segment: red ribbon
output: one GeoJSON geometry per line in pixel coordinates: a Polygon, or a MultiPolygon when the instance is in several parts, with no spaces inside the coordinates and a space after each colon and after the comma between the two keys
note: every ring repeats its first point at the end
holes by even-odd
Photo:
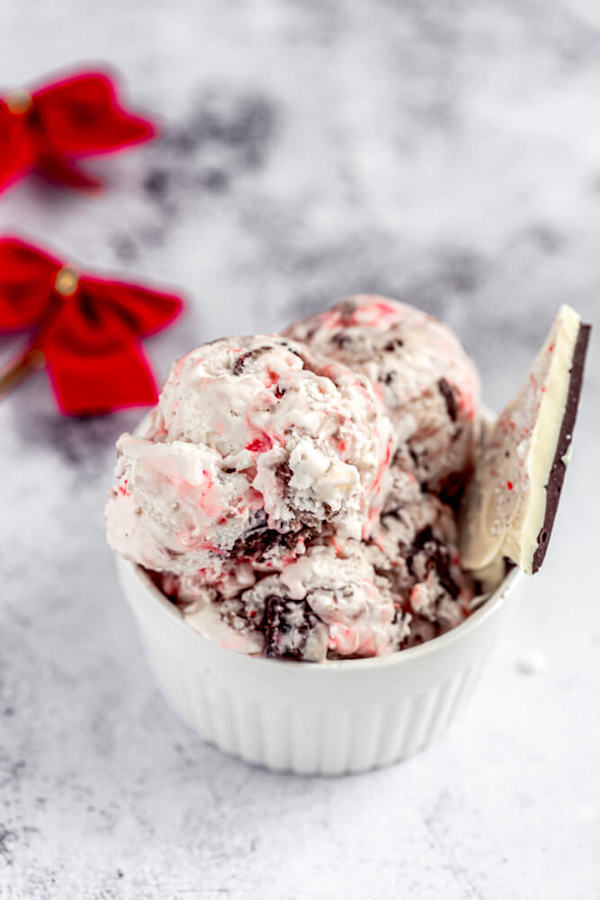
{"type": "Polygon", "coordinates": [[[93,189],[103,183],[77,166],[76,160],[89,155],[109,153],[152,138],[157,134],[152,122],[128,112],[118,101],[116,85],[108,74],[99,72],[84,72],[49,84],[31,92],[21,89],[10,92],[0,100],[0,190],[32,171],[37,170],[52,180],[71,187],[93,189]]]}
{"type": "Polygon", "coordinates": [[[59,407],[64,414],[79,415],[102,413],[123,407],[154,404],[157,399],[156,383],[140,345],[140,339],[164,328],[172,322],[183,308],[183,301],[177,296],[129,283],[98,278],[78,271],[43,251],[16,238],[0,238],[0,332],[34,328],[34,336],[25,353],[0,375],[0,394],[35,368],[45,364],[52,382],[59,407]]]}

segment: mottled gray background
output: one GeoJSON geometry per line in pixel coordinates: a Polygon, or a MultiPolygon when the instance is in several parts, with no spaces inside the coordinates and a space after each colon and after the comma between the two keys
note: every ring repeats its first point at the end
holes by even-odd
{"type": "MultiPolygon", "coordinates": [[[[481,368],[487,401],[496,408],[518,384],[559,303],[567,300],[593,321],[600,296],[600,6],[587,0],[470,2],[289,0],[239,1],[3,0],[0,10],[0,82],[12,87],[79,60],[110,61],[123,72],[131,100],[164,118],[165,139],[119,157],[89,162],[111,182],[98,198],[58,191],[32,179],[0,196],[0,226],[48,243],[82,263],[180,285],[193,298],[187,318],[146,346],[162,376],[175,356],[201,341],[226,333],[274,329],[349,292],[373,290],[404,297],[449,320],[481,368]]],[[[203,745],[166,709],[149,678],[103,539],[102,509],[117,435],[139,417],[135,411],[85,422],[59,418],[42,373],[0,404],[1,513],[0,896],[16,900],[169,900],[173,898],[478,898],[598,898],[600,878],[600,625],[598,580],[598,339],[592,349],[575,450],[560,517],[544,571],[532,581],[468,713],[448,737],[425,754],[393,769],[340,780],[306,780],[253,770],[203,745]],[[533,648],[547,659],[546,671],[526,677],[518,662],[533,648]]],[[[3,359],[16,345],[1,339],[3,359]]]]}

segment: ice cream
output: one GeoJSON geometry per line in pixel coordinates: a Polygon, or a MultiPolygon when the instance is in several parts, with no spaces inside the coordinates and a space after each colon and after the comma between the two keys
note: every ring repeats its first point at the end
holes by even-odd
{"type": "Polygon", "coordinates": [[[468,613],[475,593],[475,581],[461,566],[456,523],[453,510],[435,495],[424,493],[413,501],[401,505],[382,516],[378,530],[369,542],[368,555],[376,573],[387,579],[394,596],[408,615],[412,634],[418,621],[431,621],[437,634],[447,630],[462,621],[468,613]]]}
{"type": "Polygon", "coordinates": [[[424,503],[384,516],[373,537],[367,541],[324,539],[312,543],[306,552],[274,574],[246,573],[253,585],[245,588],[240,584],[230,597],[220,586],[208,586],[203,578],[163,576],[161,590],[179,604],[189,625],[231,650],[320,663],[327,658],[383,655],[422,642],[460,623],[469,614],[469,605],[474,593],[474,581],[458,564],[457,536],[452,510],[432,495],[424,503]]]}
{"type": "Polygon", "coordinates": [[[504,555],[528,573],[535,573],[542,564],[547,548],[568,462],[581,387],[590,326],[583,324],[575,310],[565,305],[561,309],[542,348],[533,363],[524,384],[504,408],[484,439],[481,453],[464,503],[462,537],[463,560],[470,569],[493,571],[504,555]]]}
{"type": "Polygon", "coordinates": [[[454,511],[437,495],[454,475],[461,476],[470,466],[477,422],[478,382],[474,368],[450,330],[424,313],[383,298],[359,297],[290,329],[298,339],[275,335],[222,339],[193,350],[173,365],[155,410],[138,433],[119,438],[116,480],[106,509],[108,541],[119,554],[147,569],[165,594],[177,604],[190,625],[223,645],[240,652],[317,662],[330,658],[382,655],[425,640],[461,622],[474,592],[473,581],[459,566],[454,511]]]}
{"type": "Polygon", "coordinates": [[[315,544],[306,553],[274,574],[263,577],[236,598],[209,603],[199,597],[183,610],[190,625],[210,636],[216,635],[225,646],[252,652],[265,652],[267,656],[318,662],[330,656],[370,656],[388,653],[397,648],[408,633],[407,619],[394,601],[389,580],[376,574],[369,560],[366,546],[353,541],[351,557],[341,557],[333,544],[315,544]]]}
{"type": "Polygon", "coordinates": [[[385,406],[395,431],[396,446],[393,464],[402,471],[413,473],[418,481],[435,490],[448,487],[450,480],[469,472],[478,435],[479,379],[474,365],[449,327],[414,307],[376,295],[358,295],[343,301],[329,310],[291,325],[285,334],[309,345],[312,349],[366,375],[374,385],[385,406]]]}
{"type": "Polygon", "coordinates": [[[573,311],[564,307],[524,386],[487,433],[480,453],[479,380],[473,364],[448,326],[407,305],[376,296],[360,295],[290,327],[285,334],[222,339],[195,349],[174,364],[154,411],[137,433],[119,438],[116,478],[106,510],[108,541],[120,555],[144,567],[191,627],[225,647],[243,653],[309,662],[389,654],[428,640],[460,624],[504,574],[506,555],[527,571],[535,571],[543,557],[568,454],[580,387],[587,331],[573,311]],[[457,508],[475,465],[475,475],[466,493],[461,541],[457,525],[457,508]]]}
{"type": "Polygon", "coordinates": [[[367,537],[376,522],[381,504],[382,479],[390,460],[393,440],[390,423],[368,379],[337,362],[321,358],[301,344],[273,335],[219,340],[190,352],[175,364],[161,394],[159,403],[143,435],[123,435],[117,444],[119,455],[116,482],[107,509],[108,540],[122,556],[155,571],[167,571],[179,576],[200,575],[208,584],[237,576],[237,568],[246,561],[262,569],[278,568],[304,551],[306,540],[330,527],[343,539],[367,537]]]}

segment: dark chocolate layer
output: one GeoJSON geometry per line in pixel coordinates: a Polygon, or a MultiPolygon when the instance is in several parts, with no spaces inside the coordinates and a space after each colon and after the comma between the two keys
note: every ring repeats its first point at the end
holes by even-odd
{"type": "Polygon", "coordinates": [[[566,404],[554,458],[546,486],[546,501],[544,521],[537,538],[537,546],[533,557],[532,572],[536,573],[542,565],[547,549],[555,518],[565,473],[566,466],[563,459],[571,443],[582,385],[584,367],[591,325],[580,323],[574,350],[566,404]]]}

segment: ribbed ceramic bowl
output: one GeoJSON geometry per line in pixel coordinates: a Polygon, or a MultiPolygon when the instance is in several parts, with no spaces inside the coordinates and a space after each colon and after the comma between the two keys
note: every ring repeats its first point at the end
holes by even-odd
{"type": "Polygon", "coordinates": [[[274,770],[308,774],[339,775],[387,765],[420,751],[444,733],[466,703],[500,631],[505,615],[523,577],[515,568],[483,606],[455,629],[425,644],[384,657],[311,664],[251,657],[226,650],[194,631],[139,567],[118,558],[119,579],[137,621],[149,663],[168,703],[205,740],[245,761],[274,770]]]}

